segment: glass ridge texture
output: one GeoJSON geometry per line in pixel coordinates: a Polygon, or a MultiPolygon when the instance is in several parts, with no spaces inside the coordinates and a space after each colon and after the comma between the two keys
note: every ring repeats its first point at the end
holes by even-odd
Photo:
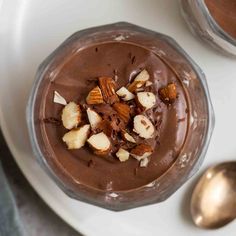
{"type": "Polygon", "coordinates": [[[69,197],[115,211],[119,211],[160,202],[165,200],[170,196],[190,178],[199,168],[205,156],[210,140],[214,125],[214,114],[211,102],[205,77],[202,71],[173,39],[165,35],[131,24],[123,22],[86,29],[76,32],[70,37],[42,62],[38,69],[27,107],[27,122],[32,148],[35,156],[37,160],[47,173],[55,182],[69,197]],[[188,90],[189,99],[189,124],[188,131],[185,143],[178,157],[172,166],[161,176],[152,182],[144,186],[135,189],[124,191],[106,191],[91,188],[80,183],[73,182],[68,182],[60,173],[56,172],[52,165],[47,161],[47,154],[42,146],[43,140],[37,133],[38,129],[38,123],[40,98],[38,94],[44,83],[45,73],[53,73],[56,66],[64,57],[70,53],[75,53],[78,49],[78,42],[82,43],[83,47],[91,46],[98,43],[105,42],[116,42],[121,40],[127,42],[132,42],[134,34],[136,39],[138,38],[142,46],[152,51],[165,62],[170,64],[182,82],[184,89],[188,90]],[[160,49],[160,45],[165,45],[166,51],[160,49]]]}
{"type": "Polygon", "coordinates": [[[236,57],[236,39],[232,37],[219,26],[211,15],[204,1],[205,0],[180,0],[181,13],[185,21],[190,29],[192,33],[198,36],[203,40],[209,44],[220,52],[228,56],[236,57]]]}

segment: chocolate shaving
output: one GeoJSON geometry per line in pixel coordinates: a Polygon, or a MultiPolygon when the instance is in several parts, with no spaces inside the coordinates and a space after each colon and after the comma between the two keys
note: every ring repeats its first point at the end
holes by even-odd
{"type": "Polygon", "coordinates": [[[96,133],[103,132],[109,137],[113,136],[112,135],[112,131],[113,131],[112,127],[111,122],[108,121],[108,120],[105,120],[101,121],[98,125],[97,130],[96,128],[96,133]]]}
{"type": "Polygon", "coordinates": [[[45,118],[44,117],[43,122],[51,124],[58,125],[58,126],[62,124],[61,120],[58,119],[53,117],[48,117],[50,118],[45,118]]]}
{"type": "Polygon", "coordinates": [[[86,80],[86,84],[89,85],[91,85],[91,82],[93,84],[97,82],[98,81],[97,78],[90,78],[86,80]]]}
{"type": "Polygon", "coordinates": [[[131,60],[131,62],[133,65],[136,61],[136,57],[134,55],[131,60]]]}
{"type": "Polygon", "coordinates": [[[155,126],[156,128],[160,127],[162,123],[162,119],[157,120],[155,122],[155,126]]]}
{"type": "Polygon", "coordinates": [[[87,164],[89,168],[90,167],[94,167],[95,166],[95,162],[91,159],[92,160],[89,160],[87,164]]]}

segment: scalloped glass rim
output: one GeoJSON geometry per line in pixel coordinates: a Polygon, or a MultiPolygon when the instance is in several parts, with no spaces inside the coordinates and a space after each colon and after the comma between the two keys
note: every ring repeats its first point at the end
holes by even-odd
{"type": "Polygon", "coordinates": [[[235,57],[236,55],[236,40],[221,28],[214,19],[211,15],[204,1],[205,0],[197,0],[199,1],[191,0],[180,0],[181,14],[189,27],[192,33],[196,34],[198,36],[219,51],[224,54],[228,56],[235,57]]]}

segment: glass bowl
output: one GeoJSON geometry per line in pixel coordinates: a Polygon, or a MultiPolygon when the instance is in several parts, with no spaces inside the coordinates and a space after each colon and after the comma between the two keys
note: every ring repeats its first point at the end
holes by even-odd
{"type": "Polygon", "coordinates": [[[214,125],[214,115],[205,77],[202,71],[175,41],[175,40],[165,35],[128,23],[122,22],[113,24],[82,30],[74,34],[70,37],[42,62],[38,69],[35,80],[29,100],[27,110],[27,119],[28,127],[32,148],[38,161],[44,169],[60,188],[70,197],[111,210],[118,211],[163,201],[171,195],[193,175],[199,168],[205,156],[210,140],[214,125]],[[92,188],[75,181],[57,167],[47,151],[47,141],[42,138],[40,126],[40,119],[41,93],[45,84],[49,82],[52,75],[56,73],[55,68],[67,58],[65,56],[80,50],[81,46],[86,47],[103,42],[112,42],[123,41],[132,43],[135,35],[135,40],[144,47],[149,49],[161,59],[170,65],[179,78],[188,97],[189,106],[188,117],[188,133],[183,147],[178,157],[174,163],[163,175],[144,186],[135,189],[122,191],[104,191],[92,188]]]}
{"type": "Polygon", "coordinates": [[[204,1],[205,0],[180,0],[181,12],[183,17],[190,29],[192,33],[198,36],[206,42],[222,53],[229,56],[236,57],[236,39],[232,37],[219,26],[210,13],[204,1]]]}

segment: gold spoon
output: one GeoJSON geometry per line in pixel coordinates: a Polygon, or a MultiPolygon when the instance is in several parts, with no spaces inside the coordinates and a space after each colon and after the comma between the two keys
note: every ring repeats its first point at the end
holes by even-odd
{"type": "Polygon", "coordinates": [[[224,226],[232,221],[236,218],[236,162],[227,162],[215,166],[208,169],[203,175],[197,184],[193,192],[191,200],[191,213],[194,223],[201,228],[214,229],[224,226]]]}

